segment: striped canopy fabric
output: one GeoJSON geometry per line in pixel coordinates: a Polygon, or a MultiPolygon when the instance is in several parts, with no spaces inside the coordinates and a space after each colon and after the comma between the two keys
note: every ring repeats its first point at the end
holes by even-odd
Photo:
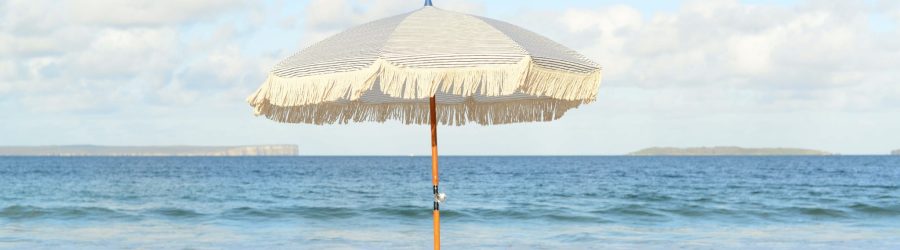
{"type": "Polygon", "coordinates": [[[419,10],[375,21],[352,28],[315,44],[287,58],[275,66],[263,85],[247,99],[257,114],[279,122],[322,124],[395,120],[410,124],[427,124],[429,116],[429,98],[435,96],[437,119],[442,124],[459,125],[471,122],[484,125],[556,120],[568,110],[595,100],[601,78],[600,67],[576,52],[535,33],[501,21],[425,6],[419,10]]]}

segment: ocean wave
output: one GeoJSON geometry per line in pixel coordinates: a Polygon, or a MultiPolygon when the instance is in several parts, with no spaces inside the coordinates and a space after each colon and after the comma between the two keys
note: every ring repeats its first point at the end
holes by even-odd
{"type": "Polygon", "coordinates": [[[880,216],[900,216],[900,204],[891,206],[878,206],[862,203],[856,203],[848,207],[848,208],[860,213],[869,215],[880,216]]]}
{"type": "Polygon", "coordinates": [[[635,193],[630,193],[625,195],[622,197],[628,200],[638,201],[642,201],[659,202],[673,200],[673,197],[672,197],[668,195],[653,193],[641,193],[633,194],[635,193]]]}
{"type": "Polygon", "coordinates": [[[360,214],[353,209],[344,207],[310,206],[290,206],[288,207],[276,207],[260,208],[242,207],[230,209],[220,214],[220,217],[227,219],[255,219],[278,218],[296,218],[319,219],[334,219],[351,218],[360,214]]]}
{"type": "Polygon", "coordinates": [[[623,206],[618,206],[606,209],[592,211],[591,213],[599,215],[631,217],[665,217],[665,215],[647,207],[638,205],[625,205],[623,206]]]}
{"type": "Polygon", "coordinates": [[[145,210],[143,213],[155,215],[164,217],[169,218],[198,218],[204,216],[204,214],[189,209],[175,208],[156,208],[154,209],[145,210]]]}
{"type": "MultiPolygon", "coordinates": [[[[735,209],[726,207],[693,205],[680,205],[658,206],[634,204],[619,205],[591,210],[573,210],[562,207],[521,205],[512,207],[495,208],[475,207],[441,210],[441,216],[445,219],[476,222],[512,220],[538,220],[569,223],[655,222],[685,219],[692,220],[733,220],[744,221],[749,220],[782,221],[793,218],[828,219],[844,219],[877,217],[888,218],[900,218],[900,205],[877,205],[865,203],[855,203],[850,205],[830,207],[801,206],[773,207],[749,209],[735,209]]],[[[0,219],[12,220],[132,220],[153,219],[174,220],[197,219],[252,220],[269,219],[338,220],[364,217],[392,220],[424,219],[430,218],[432,213],[430,207],[422,206],[380,206],[365,208],[326,206],[241,207],[200,211],[192,209],[175,207],[162,207],[146,209],[116,209],[92,206],[41,207],[28,205],[14,205],[0,209],[0,219]]]]}
{"type": "Polygon", "coordinates": [[[810,217],[818,219],[833,219],[846,218],[850,216],[847,212],[840,209],[821,207],[803,207],[794,206],[790,207],[776,209],[781,212],[782,215],[790,217],[791,216],[801,216],[810,217]]]}
{"type": "MultiPolygon", "coordinates": [[[[415,206],[398,206],[394,207],[379,207],[367,209],[366,212],[371,213],[378,215],[390,217],[411,218],[415,218],[428,217],[432,215],[432,213],[427,207],[415,206]]],[[[453,210],[447,211],[441,211],[443,217],[459,217],[460,214],[456,212],[449,212],[453,210]]]]}
{"type": "Polygon", "coordinates": [[[694,206],[687,206],[671,209],[659,209],[662,211],[684,217],[696,218],[713,217],[739,217],[743,214],[750,214],[750,212],[745,211],[743,212],[730,209],[710,207],[694,206]]]}
{"type": "Polygon", "coordinates": [[[41,219],[58,219],[62,220],[83,219],[96,219],[100,220],[109,218],[124,219],[134,218],[133,216],[110,209],[99,207],[60,207],[48,208],[25,205],[14,205],[3,208],[0,212],[0,218],[5,219],[18,220],[41,219]]]}
{"type": "MultiPolygon", "coordinates": [[[[298,218],[319,220],[344,219],[358,217],[374,217],[384,219],[426,219],[432,217],[432,212],[429,207],[419,206],[408,206],[378,207],[357,209],[342,207],[325,207],[294,206],[290,207],[268,208],[255,208],[243,207],[226,210],[219,216],[224,219],[233,219],[238,220],[251,219],[298,218]]],[[[485,221],[509,219],[518,220],[543,220],[567,222],[586,222],[603,223],[609,221],[590,214],[580,214],[569,211],[538,209],[502,209],[480,208],[467,208],[463,209],[455,209],[441,210],[441,217],[445,219],[468,221],[485,221]]]]}

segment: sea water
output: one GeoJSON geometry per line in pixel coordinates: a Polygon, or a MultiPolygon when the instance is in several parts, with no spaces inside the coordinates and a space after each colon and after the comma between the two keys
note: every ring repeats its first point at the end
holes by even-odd
{"type": "MultiPolygon", "coordinates": [[[[445,249],[650,249],[701,248],[900,249],[900,157],[878,156],[831,156],[819,157],[440,157],[440,189],[450,197],[441,207],[441,240],[445,249]]],[[[432,246],[432,198],[430,158],[424,157],[0,157],[0,248],[23,249],[426,249],[432,246]]]]}

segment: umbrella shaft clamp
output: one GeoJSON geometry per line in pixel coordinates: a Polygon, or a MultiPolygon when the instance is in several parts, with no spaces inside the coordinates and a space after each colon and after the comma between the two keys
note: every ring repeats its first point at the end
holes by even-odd
{"type": "MultiPolygon", "coordinates": [[[[440,210],[439,207],[439,201],[436,199],[435,200],[433,203],[433,210],[440,210]]],[[[438,190],[438,186],[437,185],[433,185],[433,193],[435,196],[435,198],[437,198],[438,194],[439,194],[438,190]]]]}

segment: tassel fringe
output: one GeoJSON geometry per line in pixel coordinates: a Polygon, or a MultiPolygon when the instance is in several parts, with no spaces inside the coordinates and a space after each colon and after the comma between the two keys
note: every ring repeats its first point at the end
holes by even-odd
{"type": "Polygon", "coordinates": [[[392,119],[408,124],[428,124],[428,98],[439,92],[465,97],[480,96],[504,96],[522,92],[535,98],[510,101],[478,102],[471,98],[461,103],[439,104],[437,108],[439,122],[449,125],[462,125],[469,121],[484,125],[557,120],[567,110],[595,100],[601,78],[600,69],[585,73],[562,71],[544,68],[534,64],[529,56],[516,64],[498,65],[454,69],[440,68],[404,68],[380,59],[368,68],[355,71],[302,77],[283,77],[270,73],[265,83],[247,99],[257,114],[279,122],[323,124],[371,121],[382,122],[392,119]],[[387,96],[411,100],[407,102],[385,103],[365,103],[360,100],[361,96],[376,87],[387,96]]]}
{"type": "MultiPolygon", "coordinates": [[[[429,104],[425,102],[366,104],[358,101],[347,103],[333,103],[297,106],[279,106],[265,103],[259,106],[261,114],[274,121],[290,123],[305,123],[318,125],[339,123],[344,124],[351,122],[384,122],[388,120],[398,120],[406,124],[429,124],[429,104]]],[[[436,107],[438,122],[444,125],[450,125],[459,126],[471,122],[482,125],[489,125],[530,122],[552,121],[560,118],[567,110],[578,107],[581,101],[568,101],[548,99],[537,100],[522,100],[487,103],[471,101],[454,104],[441,104],[436,107]]]]}

